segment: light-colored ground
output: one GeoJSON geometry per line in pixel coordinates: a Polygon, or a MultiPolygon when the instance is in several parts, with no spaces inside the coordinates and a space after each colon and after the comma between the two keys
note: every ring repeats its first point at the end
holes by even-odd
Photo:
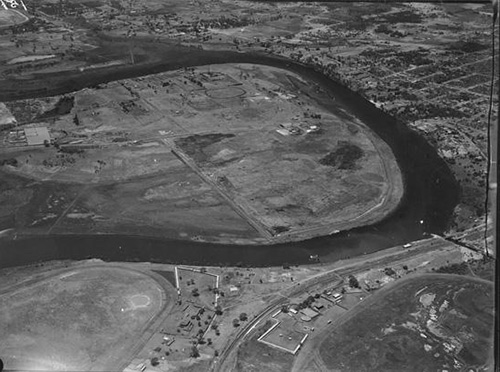
{"type": "Polygon", "coordinates": [[[0,28],[14,25],[22,23],[28,20],[28,17],[20,12],[16,10],[10,9],[7,10],[2,7],[0,9],[0,28]]]}
{"type": "Polygon", "coordinates": [[[154,280],[148,276],[138,272],[121,268],[101,267],[88,267],[68,271],[2,294],[0,307],[2,312],[0,351],[7,369],[20,370],[31,370],[38,369],[71,371],[92,370],[112,370],[116,368],[115,362],[121,357],[128,358],[128,349],[137,342],[137,335],[145,331],[151,321],[166,307],[168,299],[162,287],[154,280]]]}
{"type": "MultiPolygon", "coordinates": [[[[55,148],[28,148],[17,145],[21,134],[4,133],[4,143],[9,148],[8,157],[17,160],[17,166],[5,166],[4,170],[38,180],[73,184],[76,193],[63,209],[51,207],[29,222],[33,226],[50,225],[49,232],[117,231],[133,224],[147,226],[152,230],[165,226],[177,233],[177,237],[236,242],[250,238],[255,243],[265,240],[299,240],[380,220],[397,206],[403,192],[402,177],[390,148],[344,107],[336,106],[329,111],[319,105],[312,97],[322,95],[322,88],[293,73],[276,68],[244,64],[234,65],[227,64],[196,68],[191,71],[165,73],[103,84],[97,89],[87,89],[74,93],[74,106],[69,113],[36,125],[49,127],[53,141],[62,147],[72,146],[80,152],[62,153],[55,148]],[[350,162],[351,155],[337,155],[332,166],[322,163],[324,158],[346,146],[359,149],[361,155],[350,162]],[[287,133],[290,127],[301,131],[298,135],[287,133]],[[313,126],[320,127],[318,132],[307,132],[313,126]],[[186,224],[186,231],[179,225],[180,220],[186,224]],[[203,219],[209,213],[212,219],[203,219]]],[[[52,109],[61,97],[9,103],[10,110],[18,115],[29,107],[35,116],[52,109]]]]}

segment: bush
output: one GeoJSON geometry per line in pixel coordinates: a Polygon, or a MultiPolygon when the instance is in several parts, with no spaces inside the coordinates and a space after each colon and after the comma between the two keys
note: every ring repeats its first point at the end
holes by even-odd
{"type": "Polygon", "coordinates": [[[193,358],[197,358],[201,355],[200,354],[196,346],[194,346],[191,348],[190,357],[193,358]]]}
{"type": "Polygon", "coordinates": [[[358,280],[352,275],[350,275],[349,278],[349,286],[352,288],[360,288],[360,286],[358,280]]]}
{"type": "Polygon", "coordinates": [[[242,312],[239,316],[239,319],[242,321],[246,321],[248,318],[247,314],[243,312],[243,314],[242,312]]]}

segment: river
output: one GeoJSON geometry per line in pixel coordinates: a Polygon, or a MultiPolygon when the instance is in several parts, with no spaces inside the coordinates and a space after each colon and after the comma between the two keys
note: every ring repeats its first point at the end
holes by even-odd
{"type": "Polygon", "coordinates": [[[11,81],[0,94],[0,101],[66,93],[104,82],[172,70],[183,67],[224,63],[251,63],[268,65],[292,71],[320,85],[326,93],[321,105],[341,105],[357,116],[391,147],[401,169],[405,185],[404,197],[397,209],[382,221],[374,225],[358,228],[331,236],[320,237],[300,242],[264,246],[212,244],[178,240],[161,239],[138,236],[86,235],[20,237],[15,240],[0,239],[0,267],[18,266],[48,260],[98,258],[115,261],[143,261],[205,265],[275,266],[287,263],[292,265],[308,263],[310,255],[318,255],[322,262],[328,262],[369,253],[422,238],[428,233],[441,233],[446,230],[459,196],[459,187],[446,164],[423,138],[374,106],[360,96],[310,68],[284,59],[265,55],[215,51],[205,51],[192,48],[175,47],[176,51],[171,58],[161,62],[119,68],[57,74],[52,76],[33,76],[33,80],[15,83],[11,81]]]}

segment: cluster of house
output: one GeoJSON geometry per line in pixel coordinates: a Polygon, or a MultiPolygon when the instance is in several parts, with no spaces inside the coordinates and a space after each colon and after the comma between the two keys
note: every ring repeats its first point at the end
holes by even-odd
{"type": "Polygon", "coordinates": [[[300,313],[300,319],[305,322],[308,322],[320,315],[322,310],[324,310],[328,303],[334,304],[338,304],[342,299],[343,295],[339,293],[326,292],[316,299],[311,306],[300,309],[298,305],[291,305],[288,312],[295,315],[300,313]]]}

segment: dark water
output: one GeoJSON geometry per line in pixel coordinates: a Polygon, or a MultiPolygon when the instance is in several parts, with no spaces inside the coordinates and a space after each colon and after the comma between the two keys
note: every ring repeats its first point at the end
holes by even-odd
{"type": "MultiPolygon", "coordinates": [[[[327,101],[334,112],[338,106],[346,108],[353,113],[389,144],[402,171],[405,184],[405,193],[401,203],[394,213],[379,223],[331,236],[322,237],[300,242],[265,246],[222,245],[131,236],[94,235],[90,236],[46,236],[31,238],[20,238],[14,241],[0,240],[0,268],[56,259],[74,259],[97,258],[116,261],[147,261],[171,263],[187,263],[203,265],[238,265],[265,266],[307,263],[310,255],[318,254],[322,262],[331,261],[372,252],[421,238],[427,233],[442,233],[447,227],[454,207],[458,201],[459,188],[447,166],[430,145],[421,137],[376,108],[363,98],[307,67],[274,57],[230,52],[209,52],[193,49],[183,49],[171,59],[159,64],[104,72],[98,71],[66,77],[58,82],[52,82],[46,94],[58,94],[83,88],[101,82],[175,69],[180,67],[222,63],[252,63],[269,65],[290,70],[300,74],[306,79],[318,83],[334,101],[329,98],[321,101],[324,105],[327,101]]],[[[30,91],[14,94],[18,98],[23,95],[30,96],[30,91]]],[[[44,86],[43,80],[37,86],[44,86]]]]}

